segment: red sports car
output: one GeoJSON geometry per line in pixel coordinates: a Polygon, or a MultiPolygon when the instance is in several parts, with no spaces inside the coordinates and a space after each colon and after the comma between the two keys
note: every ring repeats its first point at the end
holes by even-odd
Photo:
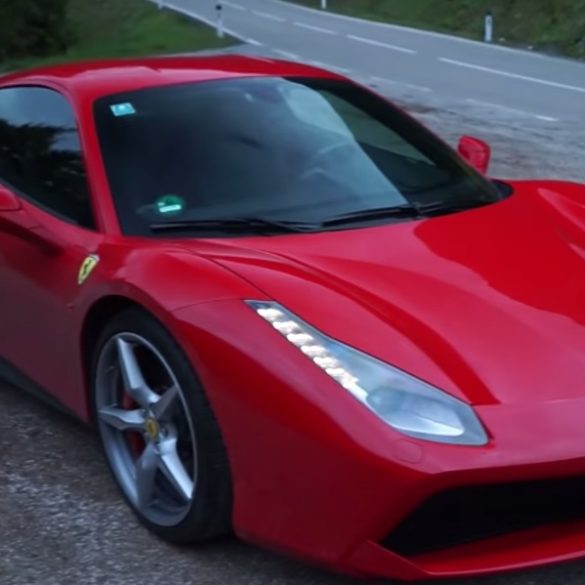
{"type": "Polygon", "coordinates": [[[349,574],[410,579],[484,573],[585,556],[585,185],[549,181],[504,182],[485,178],[490,149],[481,141],[464,137],[457,153],[386,99],[338,75],[298,64],[235,56],[100,62],[51,67],[0,79],[0,344],[4,374],[24,388],[43,391],[79,417],[97,426],[109,467],[131,509],[149,529],[171,542],[199,542],[234,530],[242,538],[349,574]]]}

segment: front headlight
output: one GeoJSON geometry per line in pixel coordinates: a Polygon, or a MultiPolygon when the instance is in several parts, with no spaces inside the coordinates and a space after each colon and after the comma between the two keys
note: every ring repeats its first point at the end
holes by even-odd
{"type": "Polygon", "coordinates": [[[260,301],[247,301],[248,305],[328,375],[388,424],[401,433],[421,439],[444,443],[463,445],[485,445],[488,441],[487,434],[471,406],[436,388],[394,367],[331,338],[309,325],[277,303],[260,301]]]}

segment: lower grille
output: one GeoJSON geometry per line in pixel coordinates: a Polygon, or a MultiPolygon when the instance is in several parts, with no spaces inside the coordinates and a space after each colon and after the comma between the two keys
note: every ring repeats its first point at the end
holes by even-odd
{"type": "Polygon", "coordinates": [[[438,493],[426,501],[394,529],[381,543],[386,548],[404,556],[413,556],[483,539],[553,523],[585,519],[585,477],[477,486],[458,488],[438,493]]]}

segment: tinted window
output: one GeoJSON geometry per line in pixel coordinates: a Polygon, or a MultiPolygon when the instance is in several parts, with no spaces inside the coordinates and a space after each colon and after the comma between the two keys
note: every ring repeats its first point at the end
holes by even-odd
{"type": "Polygon", "coordinates": [[[157,88],[103,98],[96,103],[95,113],[100,141],[115,202],[125,233],[148,235],[161,222],[250,217],[308,223],[314,226],[349,213],[413,204],[434,206],[441,202],[455,206],[490,203],[500,198],[492,185],[462,162],[454,152],[416,122],[374,94],[347,82],[316,79],[244,78],[157,88]]]}
{"type": "Polygon", "coordinates": [[[0,180],[19,191],[23,196],[42,207],[80,225],[92,228],[94,224],[79,138],[72,108],[63,96],[51,90],[40,88],[10,88],[0,90],[0,180]]]}

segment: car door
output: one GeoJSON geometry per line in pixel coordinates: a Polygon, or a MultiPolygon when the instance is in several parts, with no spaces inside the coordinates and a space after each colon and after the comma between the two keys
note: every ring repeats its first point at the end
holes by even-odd
{"type": "Polygon", "coordinates": [[[72,402],[72,398],[60,395],[60,388],[71,388],[71,379],[79,373],[74,355],[78,343],[74,315],[75,301],[79,291],[79,272],[84,262],[96,249],[100,238],[96,230],[80,141],[73,108],[64,96],[51,89],[39,87],[0,87],[0,184],[15,196],[20,207],[19,217],[11,210],[0,211],[0,356],[3,362],[43,387],[65,403],[72,402]]]}

